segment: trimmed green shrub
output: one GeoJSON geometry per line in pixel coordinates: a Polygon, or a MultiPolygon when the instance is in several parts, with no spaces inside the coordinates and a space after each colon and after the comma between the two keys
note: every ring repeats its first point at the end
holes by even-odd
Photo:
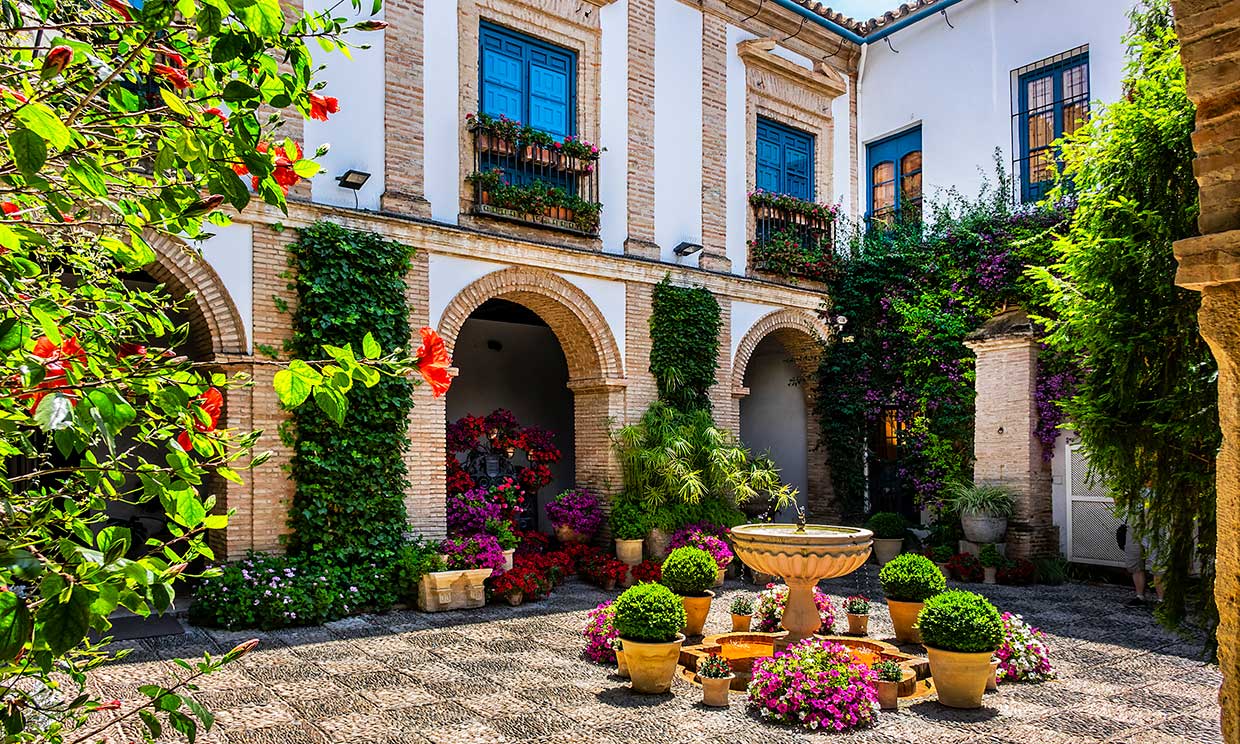
{"type": "Polygon", "coordinates": [[[646,515],[639,504],[621,495],[613,500],[609,521],[613,539],[630,540],[644,539],[649,531],[646,515]]]}
{"type": "Polygon", "coordinates": [[[982,567],[997,568],[1004,564],[1004,558],[998,551],[994,544],[986,544],[980,549],[978,557],[982,567]]]}
{"type": "Polygon", "coordinates": [[[711,554],[699,548],[686,546],[672,550],[662,565],[662,575],[661,582],[671,590],[682,596],[701,596],[714,584],[719,567],[711,554]]]}
{"type": "Polygon", "coordinates": [[[911,602],[923,601],[946,590],[945,579],[935,564],[926,557],[911,552],[897,556],[881,568],[879,576],[886,597],[891,600],[911,602]]]}
{"type": "Polygon", "coordinates": [[[614,604],[615,612],[613,624],[621,638],[637,642],[654,643],[663,643],[675,640],[687,619],[682,600],[663,584],[643,583],[629,588],[618,597],[614,604]]]}
{"type": "Polygon", "coordinates": [[[873,515],[865,524],[865,528],[871,530],[877,539],[904,539],[907,534],[907,523],[904,517],[898,514],[890,512],[880,512],[873,515]]]}
{"type": "Polygon", "coordinates": [[[967,653],[992,652],[997,649],[1003,638],[1002,619],[999,612],[990,601],[976,593],[960,590],[953,590],[944,592],[927,600],[918,617],[918,626],[924,646],[942,650],[967,653]]]}
{"type": "Polygon", "coordinates": [[[445,570],[443,558],[439,552],[437,543],[418,538],[402,546],[397,552],[392,569],[392,576],[400,596],[408,601],[413,601],[417,598],[419,581],[428,573],[445,570]]]}

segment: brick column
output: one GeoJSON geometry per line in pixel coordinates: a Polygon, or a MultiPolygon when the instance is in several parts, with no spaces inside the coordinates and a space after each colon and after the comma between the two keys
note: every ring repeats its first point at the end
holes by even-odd
{"type": "Polygon", "coordinates": [[[1218,392],[1223,444],[1217,460],[1217,521],[1215,598],[1220,620],[1217,635],[1219,663],[1224,679],[1219,696],[1224,740],[1230,744],[1240,744],[1240,389],[1240,176],[1240,29],[1240,0],[1172,0],[1190,96],[1198,108],[1193,142],[1197,157],[1194,166],[1200,190],[1199,226],[1203,236],[1177,242],[1174,249],[1180,264],[1177,285],[1203,292],[1199,318],[1200,331],[1214,353],[1219,367],[1218,392]]]}
{"type": "Polygon", "coordinates": [[[625,381],[612,379],[569,380],[568,387],[573,392],[574,408],[574,448],[576,467],[576,482],[578,486],[588,486],[611,497],[623,489],[622,477],[619,462],[611,445],[610,422],[621,420],[624,411],[625,381]]]}
{"type": "Polygon", "coordinates": [[[727,96],[726,89],[727,67],[727,23],[711,13],[703,13],[703,52],[702,89],[703,103],[702,130],[702,228],[703,249],[698,266],[707,270],[731,272],[731,263],[726,254],[726,214],[727,206],[726,173],[727,96]]]}
{"type": "Polygon", "coordinates": [[[1058,554],[1058,527],[1053,524],[1050,467],[1043,457],[1042,447],[1035,435],[1038,418],[1035,398],[1038,346],[1024,310],[1012,310],[995,317],[969,336],[966,344],[976,353],[974,467],[975,482],[1002,485],[1012,490],[1016,498],[1016,509],[1007,531],[1007,555],[1021,559],[1058,554]]]}
{"type": "Polygon", "coordinates": [[[426,218],[431,217],[430,204],[425,198],[423,161],[424,147],[424,21],[423,16],[424,0],[390,0],[384,4],[385,19],[391,26],[384,34],[385,52],[385,99],[384,114],[386,138],[385,157],[385,190],[381,197],[381,208],[386,211],[426,218]]]}
{"type": "Polygon", "coordinates": [[[629,114],[628,151],[628,236],[625,242],[625,254],[657,259],[660,254],[659,246],[655,243],[654,222],[654,116],[655,0],[628,0],[628,106],[629,114]]]}

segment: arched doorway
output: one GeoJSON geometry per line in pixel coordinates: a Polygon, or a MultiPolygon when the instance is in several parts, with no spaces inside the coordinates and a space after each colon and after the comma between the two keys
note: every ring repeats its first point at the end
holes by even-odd
{"type": "Polygon", "coordinates": [[[740,437],[755,453],[768,452],[781,471],[782,478],[800,491],[799,501],[812,519],[822,521],[838,517],[838,510],[833,502],[825,454],[818,451],[819,425],[815,410],[816,377],[823,346],[831,332],[818,316],[810,311],[780,310],[766,315],[753,325],[739,342],[733,360],[733,398],[736,402],[740,437]]]}
{"type": "Polygon", "coordinates": [[[564,457],[553,471],[554,480],[540,491],[538,518],[543,519],[542,504],[561,490],[574,486],[588,486],[601,490],[621,482],[610,444],[609,421],[623,414],[624,381],[619,350],[609,326],[594,302],[579,288],[552,272],[512,267],[487,275],[462,289],[443,311],[439,329],[459,371],[446,401],[446,420],[451,423],[465,414],[484,416],[496,408],[510,409],[522,425],[538,425],[553,431],[564,457]]]}

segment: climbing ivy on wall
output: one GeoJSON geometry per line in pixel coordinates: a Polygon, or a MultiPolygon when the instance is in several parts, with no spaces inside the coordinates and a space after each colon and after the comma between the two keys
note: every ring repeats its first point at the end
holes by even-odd
{"type": "Polygon", "coordinates": [[[717,300],[706,288],[673,286],[666,276],[654,289],[649,325],[652,343],[650,369],[656,380],[660,400],[680,411],[707,410],[711,408],[708,391],[716,382],[721,314],[717,300]]]}
{"type": "MultiPolygon", "coordinates": [[[[404,379],[385,376],[373,387],[354,386],[348,393],[349,404],[342,423],[337,424],[318,410],[303,408],[293,414],[294,453],[290,467],[297,486],[290,515],[289,553],[315,555],[337,566],[375,564],[386,565],[401,544],[406,521],[403,497],[409,483],[402,455],[407,443],[406,426],[412,405],[411,384],[404,379]]],[[[414,249],[373,233],[348,229],[333,223],[321,222],[304,229],[290,250],[298,300],[289,350],[299,359],[325,359],[323,344],[361,348],[363,337],[370,332],[384,350],[409,347],[410,335],[405,278],[414,249]]]]}

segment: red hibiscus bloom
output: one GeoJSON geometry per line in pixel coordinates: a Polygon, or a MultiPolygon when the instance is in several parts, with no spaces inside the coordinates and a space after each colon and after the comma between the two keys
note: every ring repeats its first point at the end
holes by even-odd
{"type": "Polygon", "coordinates": [[[117,350],[117,357],[121,359],[131,356],[144,356],[147,352],[147,346],[140,344],[127,342],[120,344],[117,350]]]}
{"type": "MultiPolygon", "coordinates": [[[[222,410],[223,400],[222,395],[218,389],[211,387],[190,402],[191,407],[197,406],[206,414],[208,421],[204,422],[195,415],[194,429],[201,433],[215,431],[222,410]]],[[[176,440],[183,450],[187,452],[193,451],[189,431],[183,431],[176,440]]]]}
{"type": "Polygon", "coordinates": [[[228,118],[219,107],[211,107],[203,110],[203,115],[214,116],[218,118],[223,122],[228,123],[228,118]]]}
{"type": "Polygon", "coordinates": [[[162,77],[172,83],[176,89],[181,90],[188,88],[191,84],[185,73],[180,70],[170,66],[161,64],[155,64],[151,66],[152,72],[162,77]]]}
{"type": "Polygon", "coordinates": [[[451,378],[448,371],[451,363],[444,341],[434,329],[428,327],[424,327],[420,330],[422,341],[416,352],[418,369],[425,381],[431,386],[434,396],[438,397],[447,391],[451,384],[451,378]]]}
{"type": "MultiPolygon", "coordinates": [[[[30,410],[32,415],[49,390],[63,387],[66,374],[66,364],[86,365],[86,355],[75,336],[65,340],[58,346],[44,335],[36,341],[32,354],[44,360],[44,378],[36,387],[39,391],[20,396],[31,401],[30,410]]],[[[77,399],[72,393],[65,393],[71,399],[77,399]]]]}
{"type": "Polygon", "coordinates": [[[26,103],[28,100],[26,96],[9,88],[0,85],[0,93],[10,96],[22,103],[26,103]]]}
{"type": "Polygon", "coordinates": [[[106,4],[120,15],[127,21],[132,21],[132,16],[129,11],[129,6],[119,0],[105,0],[106,4]]]}
{"type": "Polygon", "coordinates": [[[339,109],[338,99],[330,96],[322,96],[312,92],[309,96],[310,102],[310,115],[312,119],[324,121],[328,120],[328,115],[337,113],[339,109]]]}
{"type": "Polygon", "coordinates": [[[63,71],[65,67],[72,62],[74,55],[73,51],[69,46],[60,45],[50,49],[44,58],[43,74],[47,76],[58,74],[63,71]]]}
{"type": "MultiPolygon", "coordinates": [[[[6,201],[0,204],[0,208],[5,216],[13,215],[18,213],[22,210],[20,207],[12,202],[6,201]]],[[[20,220],[20,217],[16,218],[20,220]]]]}

